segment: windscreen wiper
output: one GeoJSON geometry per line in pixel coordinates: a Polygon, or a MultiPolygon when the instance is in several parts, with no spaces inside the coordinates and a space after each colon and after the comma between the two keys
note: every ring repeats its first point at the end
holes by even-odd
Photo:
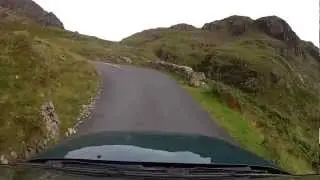
{"type": "Polygon", "coordinates": [[[48,159],[33,160],[27,165],[57,170],[69,173],[94,176],[113,177],[133,177],[156,178],[177,179],[175,178],[194,179],[208,179],[226,177],[256,177],[254,178],[265,177],[286,176],[290,174],[274,168],[266,167],[243,165],[226,165],[204,164],[206,165],[198,164],[183,164],[161,163],[147,163],[141,162],[137,163],[131,162],[115,162],[105,161],[87,160],[65,159],[48,159]]]}

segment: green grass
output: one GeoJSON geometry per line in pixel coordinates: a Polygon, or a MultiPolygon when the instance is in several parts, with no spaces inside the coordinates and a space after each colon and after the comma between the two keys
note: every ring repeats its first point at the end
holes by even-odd
{"type": "Polygon", "coordinates": [[[255,153],[260,156],[264,157],[268,157],[268,153],[267,149],[263,145],[264,140],[264,136],[256,129],[255,129],[253,124],[249,121],[239,112],[230,109],[227,105],[222,103],[220,100],[207,90],[189,87],[188,85],[184,87],[189,91],[192,96],[196,98],[199,103],[200,103],[211,116],[211,118],[217,120],[219,125],[229,132],[231,136],[245,148],[255,153]]]}
{"type": "Polygon", "coordinates": [[[222,127],[244,148],[268,160],[272,161],[287,171],[299,174],[312,173],[313,171],[309,162],[304,158],[293,153],[287,146],[291,147],[293,145],[282,139],[277,137],[278,131],[266,132],[256,123],[259,123],[259,117],[252,112],[243,110],[239,111],[230,109],[228,105],[218,96],[208,90],[184,86],[190,93],[202,106],[210,114],[212,119],[215,119],[218,124],[222,127]],[[275,133],[273,137],[269,138],[272,133],[275,133]]]}
{"type": "Polygon", "coordinates": [[[90,97],[94,96],[98,86],[98,75],[93,65],[88,62],[88,59],[64,48],[64,46],[53,43],[26,30],[22,30],[9,31],[2,26],[0,30],[0,65],[1,69],[0,74],[0,107],[1,111],[0,122],[0,154],[8,155],[11,151],[15,151],[18,155],[19,159],[23,159],[27,149],[31,149],[41,150],[38,143],[44,138],[46,129],[40,114],[41,105],[48,100],[52,101],[61,122],[60,130],[62,137],[67,129],[75,124],[81,108],[83,104],[87,104],[90,97]]]}

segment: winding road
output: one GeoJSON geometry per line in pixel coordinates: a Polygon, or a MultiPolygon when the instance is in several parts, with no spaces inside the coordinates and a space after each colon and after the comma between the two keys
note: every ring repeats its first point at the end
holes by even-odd
{"type": "Polygon", "coordinates": [[[229,135],[212,120],[207,112],[203,110],[199,104],[176,82],[166,75],[155,70],[125,65],[114,65],[101,62],[95,62],[96,67],[102,76],[102,92],[99,98],[96,102],[96,108],[92,111],[91,118],[85,121],[79,127],[78,133],[81,135],[105,131],[146,131],[188,133],[199,134],[222,139],[234,144],[234,142],[229,135]]]}

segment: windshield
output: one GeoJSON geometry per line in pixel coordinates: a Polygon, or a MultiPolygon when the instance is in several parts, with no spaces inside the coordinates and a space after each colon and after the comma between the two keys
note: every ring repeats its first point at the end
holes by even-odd
{"type": "Polygon", "coordinates": [[[149,170],[155,168],[157,177],[172,177],[172,168],[179,172],[176,178],[209,178],[221,176],[242,176],[247,177],[277,175],[315,175],[320,173],[320,65],[318,3],[314,1],[264,0],[216,0],[152,0],[123,0],[101,1],[57,0],[53,1],[39,0],[0,0],[0,164],[7,165],[5,169],[15,172],[22,168],[27,174],[40,168],[42,172],[54,170],[69,175],[66,171],[89,174],[138,175],[155,174],[149,170]],[[142,168],[128,171],[126,166],[109,170],[108,163],[131,163],[142,168]],[[103,163],[103,168],[108,167],[108,173],[93,170],[98,162],[103,163]],[[52,161],[63,165],[61,169],[46,164],[52,161]],[[152,167],[145,167],[143,163],[151,163],[152,167]],[[198,167],[201,171],[193,174],[198,167]]]}

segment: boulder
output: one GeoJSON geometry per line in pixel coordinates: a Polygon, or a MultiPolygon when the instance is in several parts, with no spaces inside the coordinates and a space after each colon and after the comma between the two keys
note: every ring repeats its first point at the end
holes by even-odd
{"type": "Polygon", "coordinates": [[[130,64],[134,63],[133,62],[129,57],[121,57],[121,59],[123,59],[125,63],[130,64]]]}
{"type": "Polygon", "coordinates": [[[12,159],[16,159],[18,156],[16,152],[14,151],[12,151],[11,150],[10,155],[12,159]]]}
{"type": "Polygon", "coordinates": [[[8,159],[3,155],[1,155],[0,158],[0,164],[8,164],[8,159]]]}
{"type": "Polygon", "coordinates": [[[204,82],[202,82],[206,80],[205,74],[202,72],[193,72],[189,80],[189,85],[195,87],[199,87],[204,86],[204,82]]]}

